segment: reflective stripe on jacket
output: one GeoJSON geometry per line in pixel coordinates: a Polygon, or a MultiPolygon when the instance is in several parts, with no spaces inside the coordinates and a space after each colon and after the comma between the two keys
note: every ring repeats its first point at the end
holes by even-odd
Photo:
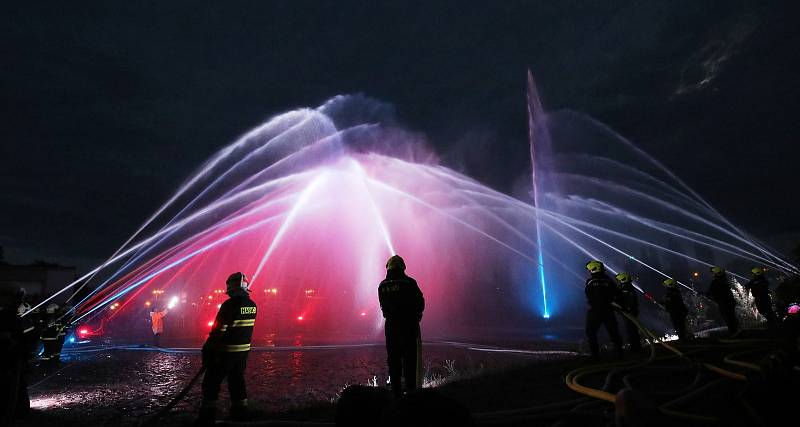
{"type": "Polygon", "coordinates": [[[40,338],[43,341],[53,341],[58,339],[58,336],[63,335],[64,326],[57,322],[48,327],[41,333],[40,338]]]}
{"type": "Polygon", "coordinates": [[[226,352],[241,352],[250,350],[257,311],[257,306],[250,298],[246,291],[234,291],[230,298],[222,304],[216,317],[204,349],[213,351],[226,352]]]}

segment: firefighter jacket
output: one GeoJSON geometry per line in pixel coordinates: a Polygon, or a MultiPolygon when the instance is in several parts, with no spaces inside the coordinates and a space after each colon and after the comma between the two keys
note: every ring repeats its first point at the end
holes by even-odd
{"type": "Polygon", "coordinates": [[[736,305],[736,301],[734,297],[730,282],[724,277],[715,277],[710,284],[707,294],[719,305],[736,305]]]}
{"type": "Polygon", "coordinates": [[[421,320],[425,305],[424,298],[422,293],[416,281],[401,271],[389,270],[385,279],[379,284],[378,291],[378,295],[383,317],[390,321],[399,321],[418,322],[421,320]]]}
{"type": "Polygon", "coordinates": [[[682,295],[679,289],[675,287],[671,287],[673,288],[668,288],[664,300],[664,305],[668,313],[681,317],[688,315],[688,310],[683,300],[682,295]]]}
{"type": "Polygon", "coordinates": [[[585,286],[585,293],[590,309],[600,312],[604,312],[613,310],[611,304],[619,300],[620,294],[618,287],[610,277],[604,273],[593,273],[589,279],[587,279],[585,286]]]}
{"type": "Polygon", "coordinates": [[[249,298],[249,294],[244,290],[238,289],[230,292],[230,298],[223,303],[218,312],[207,340],[203,348],[203,352],[221,352],[225,353],[249,351],[257,312],[257,305],[249,298]]]}
{"type": "Polygon", "coordinates": [[[50,315],[43,313],[39,309],[35,309],[33,314],[35,317],[33,322],[35,326],[35,330],[40,336],[48,327],[48,322],[52,320],[50,315]]]}
{"type": "Polygon", "coordinates": [[[618,304],[627,312],[635,316],[639,315],[638,314],[638,298],[636,290],[631,283],[624,283],[619,289],[619,297],[618,304]]]}
{"type": "Polygon", "coordinates": [[[12,368],[19,362],[25,362],[33,356],[32,350],[36,342],[37,334],[35,334],[35,323],[31,316],[20,317],[16,312],[17,304],[11,305],[0,307],[0,373],[12,368]]]}
{"type": "Polygon", "coordinates": [[[745,289],[752,293],[754,298],[759,299],[765,299],[769,297],[769,283],[766,278],[762,276],[758,276],[749,281],[745,286],[745,289]]]}
{"type": "Polygon", "coordinates": [[[23,347],[21,343],[23,336],[21,328],[20,318],[16,313],[16,307],[9,306],[0,307],[0,375],[4,375],[9,371],[13,370],[19,360],[24,360],[21,356],[23,347]]]}
{"type": "Polygon", "coordinates": [[[45,341],[56,341],[61,337],[66,335],[65,328],[66,330],[66,326],[62,324],[59,320],[57,320],[50,324],[42,331],[40,336],[40,340],[45,341]]]}

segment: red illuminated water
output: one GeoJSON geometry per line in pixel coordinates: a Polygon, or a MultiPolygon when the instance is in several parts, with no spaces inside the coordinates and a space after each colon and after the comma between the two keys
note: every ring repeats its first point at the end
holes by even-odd
{"type": "Polygon", "coordinates": [[[600,123],[572,112],[545,114],[535,90],[530,90],[532,145],[545,141],[547,147],[522,147],[521,156],[535,152],[535,199],[508,196],[443,165],[419,135],[381,123],[369,114],[359,119],[357,112],[377,102],[356,97],[336,97],[318,109],[301,109],[276,116],[219,151],[195,172],[107,261],[72,285],[80,290],[73,320],[99,333],[147,342],[147,310],[168,308],[167,320],[176,339],[192,342],[203,338],[224,296],[225,278],[239,270],[251,277],[252,297],[259,306],[255,337],[262,342],[290,342],[298,333],[322,342],[359,342],[380,340],[383,324],[375,293],[389,255],[400,254],[425,295],[424,336],[446,338],[537,334],[545,327],[580,325],[583,308],[583,266],[588,258],[601,258],[611,271],[627,270],[640,279],[637,286],[659,293],[662,277],[676,277],[679,283],[693,271],[706,271],[710,265],[723,264],[734,274],[756,263],[791,272],[797,269],[735,227],[661,164],[600,123]]]}

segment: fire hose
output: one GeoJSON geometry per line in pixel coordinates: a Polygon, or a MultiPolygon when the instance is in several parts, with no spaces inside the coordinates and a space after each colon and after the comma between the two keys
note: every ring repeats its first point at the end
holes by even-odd
{"type": "MultiPolygon", "coordinates": [[[[580,378],[590,374],[600,372],[609,368],[620,368],[626,366],[624,362],[612,363],[576,369],[568,373],[565,378],[566,385],[571,389],[586,396],[612,403],[616,403],[616,395],[604,390],[597,389],[583,385],[578,382],[580,378]]],[[[643,366],[652,362],[655,357],[655,342],[682,358],[688,358],[685,354],[671,345],[659,339],[633,316],[627,313],[615,304],[615,308],[630,321],[647,337],[651,350],[650,357],[644,362],[636,364],[629,367],[643,366]]],[[[678,412],[662,406],[658,409],[663,415],[706,423],[713,423],[718,420],[714,417],[678,412]]],[[[733,380],[740,381],[746,381],[746,377],[741,374],[729,371],[712,364],[703,362],[702,366],[711,371],[733,380]]]]}
{"type": "Polygon", "coordinates": [[[145,421],[143,421],[139,426],[147,426],[154,425],[156,421],[157,421],[164,416],[171,410],[182,400],[183,400],[188,393],[196,383],[198,379],[202,376],[206,369],[204,365],[180,392],[165,406],[159,410],[145,421]]]}

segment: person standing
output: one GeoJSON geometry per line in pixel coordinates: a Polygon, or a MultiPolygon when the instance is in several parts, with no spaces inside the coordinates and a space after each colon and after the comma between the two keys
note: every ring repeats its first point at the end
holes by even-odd
{"type": "Polygon", "coordinates": [[[588,306],[586,318],[586,332],[592,358],[599,358],[599,345],[597,336],[600,326],[604,324],[618,356],[622,356],[622,344],[612,304],[619,299],[619,292],[617,286],[605,272],[604,266],[601,261],[591,260],[585,265],[591,275],[586,281],[585,290],[588,306]]]}
{"type": "MultiPolygon", "coordinates": [[[[637,292],[633,285],[631,275],[621,271],[616,277],[618,285],[619,297],[618,303],[623,311],[634,318],[638,317],[638,299],[637,292]]],[[[623,315],[623,321],[625,325],[630,351],[633,353],[639,353],[641,350],[641,341],[638,327],[635,323],[623,315]]]]}
{"type": "Polygon", "coordinates": [[[17,306],[13,293],[0,288],[0,425],[12,425],[16,412],[19,389],[22,384],[21,380],[24,372],[25,355],[26,351],[23,343],[20,319],[17,312],[17,306]]]}
{"type": "Polygon", "coordinates": [[[727,278],[725,270],[720,267],[711,267],[713,278],[710,284],[708,291],[705,295],[709,296],[717,305],[723,320],[727,326],[730,334],[735,336],[739,331],[739,323],[735,311],[736,303],[730,283],[727,278]]]}
{"type": "Polygon", "coordinates": [[[248,405],[244,373],[250,349],[257,311],[257,305],[250,299],[248,278],[240,271],[229,276],[226,282],[226,293],[229,297],[220,307],[206,342],[202,349],[202,357],[205,373],[202,384],[203,399],[197,425],[214,425],[216,417],[217,401],[222,381],[227,378],[229,392],[231,400],[231,417],[236,420],[246,419],[248,405]]]}
{"type": "Polygon", "coordinates": [[[61,353],[65,344],[68,326],[67,321],[64,319],[71,309],[68,307],[62,307],[57,311],[57,315],[58,337],[54,357],[55,361],[60,361],[61,353]]]}
{"type": "Polygon", "coordinates": [[[10,292],[0,291],[0,425],[12,425],[13,420],[26,417],[30,410],[27,376],[30,370],[29,361],[32,357],[31,350],[38,337],[36,333],[34,320],[30,315],[24,316],[30,309],[30,305],[25,301],[26,295],[22,288],[14,297],[10,292]]]}
{"type": "Polygon", "coordinates": [[[752,294],[756,308],[761,315],[766,318],[769,327],[775,327],[777,324],[777,317],[772,306],[772,301],[769,292],[769,283],[764,274],[764,269],[757,267],[750,270],[753,276],[751,280],[745,285],[745,289],[752,294]]]}
{"type": "Polygon", "coordinates": [[[386,278],[378,285],[378,296],[380,305],[385,322],[385,330],[387,357],[391,386],[396,399],[402,396],[401,378],[405,378],[406,388],[409,392],[417,389],[417,376],[418,360],[421,342],[419,322],[422,318],[425,305],[424,297],[416,281],[405,273],[406,266],[403,259],[397,255],[393,255],[386,263],[386,278]]]}
{"type": "Polygon", "coordinates": [[[60,358],[60,350],[58,344],[59,336],[63,331],[63,327],[57,315],[58,307],[56,304],[52,303],[47,306],[45,311],[46,315],[45,320],[46,325],[40,336],[44,348],[40,359],[43,361],[58,361],[60,358]]]}
{"type": "Polygon", "coordinates": [[[680,340],[684,340],[688,338],[686,323],[686,318],[688,314],[688,310],[685,304],[680,291],[677,286],[677,282],[673,278],[669,278],[663,281],[663,284],[667,289],[663,302],[664,306],[670,317],[673,326],[680,340]]]}
{"type": "Polygon", "coordinates": [[[164,327],[164,318],[168,313],[167,309],[158,310],[154,305],[150,314],[152,333],[153,331],[153,344],[156,348],[160,346],[160,338],[163,333],[164,327]]]}

